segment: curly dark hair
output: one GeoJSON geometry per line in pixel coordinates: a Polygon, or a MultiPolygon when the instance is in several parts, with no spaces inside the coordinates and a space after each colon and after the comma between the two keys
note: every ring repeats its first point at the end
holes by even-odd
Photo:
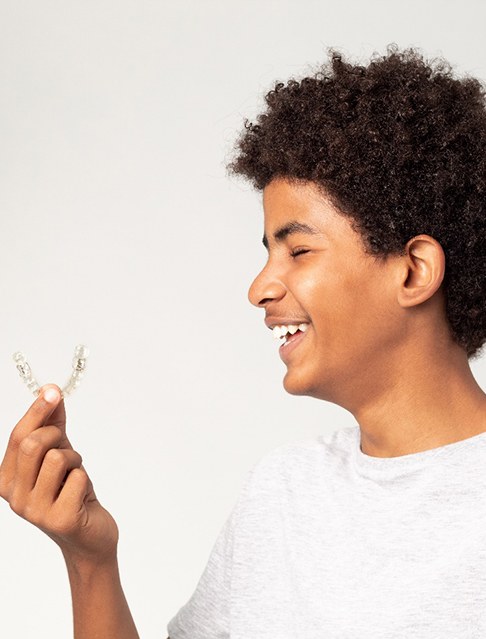
{"type": "Polygon", "coordinates": [[[453,341],[465,350],[469,359],[476,359],[486,339],[486,83],[467,75],[461,79],[454,78],[451,65],[441,57],[425,61],[420,51],[412,46],[402,51],[393,43],[387,46],[385,57],[373,52],[368,66],[352,65],[334,48],[328,48],[329,61],[310,77],[279,82],[265,95],[266,109],[253,123],[246,119],[232,159],[227,166],[229,173],[248,178],[256,189],[261,190],[275,177],[314,182],[360,234],[366,253],[385,260],[388,255],[405,255],[404,246],[413,236],[424,233],[434,237],[442,246],[447,261],[443,284],[446,302],[446,317],[453,341]]]}

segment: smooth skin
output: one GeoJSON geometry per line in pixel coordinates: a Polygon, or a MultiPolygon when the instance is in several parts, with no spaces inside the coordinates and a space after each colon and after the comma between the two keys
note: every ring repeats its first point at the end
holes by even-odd
{"type": "Polygon", "coordinates": [[[66,562],[72,594],[74,630],[74,639],[140,639],[121,587],[117,559],[118,528],[113,518],[97,500],[92,483],[82,464],[81,456],[73,448],[66,435],[66,414],[59,387],[50,383],[42,387],[40,394],[12,431],[0,470],[0,496],[8,501],[13,511],[42,530],[59,546],[66,562]]]}
{"type": "Polygon", "coordinates": [[[415,453],[463,440],[486,431],[486,396],[473,377],[465,351],[452,341],[446,321],[442,283],[445,271],[445,257],[442,247],[433,237],[423,234],[409,239],[404,256],[389,257],[384,263],[365,253],[361,238],[353,229],[348,218],[339,213],[312,182],[291,182],[278,178],[269,183],[263,193],[265,239],[269,249],[267,262],[250,287],[249,299],[255,306],[265,309],[268,324],[311,322],[301,342],[287,357],[284,387],[290,394],[307,395],[340,405],[352,413],[360,427],[362,453],[378,457],[392,457],[415,453]],[[306,223],[315,233],[294,232],[276,240],[275,233],[291,222],[306,223]]]}
{"type": "MultiPolygon", "coordinates": [[[[349,219],[338,213],[312,182],[291,183],[281,178],[273,180],[264,190],[263,199],[268,260],[250,287],[249,300],[256,306],[265,310],[267,324],[311,323],[300,343],[286,357],[285,389],[291,394],[311,396],[338,404],[353,413],[361,430],[361,450],[370,456],[391,457],[410,454],[445,445],[486,432],[486,396],[472,375],[465,352],[452,342],[446,322],[444,296],[441,287],[445,270],[445,258],[441,245],[429,235],[418,235],[407,243],[405,255],[380,262],[365,253],[360,237],[352,228],[349,219]],[[298,232],[276,233],[293,222],[307,225],[313,232],[298,232]]],[[[12,432],[0,471],[0,494],[16,513],[40,528],[58,544],[66,561],[73,599],[74,639],[139,639],[121,586],[116,555],[118,530],[112,516],[99,504],[81,459],[66,437],[66,416],[57,385],[47,385],[12,432]],[[47,403],[45,393],[49,388],[57,390],[57,400],[47,403]]]]}

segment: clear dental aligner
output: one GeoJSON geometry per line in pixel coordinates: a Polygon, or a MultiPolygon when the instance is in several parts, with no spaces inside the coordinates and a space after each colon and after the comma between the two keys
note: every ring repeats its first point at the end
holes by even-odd
{"type": "MultiPolygon", "coordinates": [[[[61,394],[63,398],[71,393],[78,387],[86,369],[86,362],[89,352],[88,348],[83,345],[78,345],[75,349],[74,356],[72,362],[72,371],[70,379],[61,390],[61,394]]],[[[40,392],[40,386],[34,377],[31,369],[23,353],[19,351],[13,354],[13,358],[16,364],[20,376],[31,392],[37,397],[40,392]]]]}

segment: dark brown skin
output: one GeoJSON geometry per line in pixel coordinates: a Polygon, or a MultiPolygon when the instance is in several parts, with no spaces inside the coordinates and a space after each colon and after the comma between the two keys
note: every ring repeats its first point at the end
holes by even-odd
{"type": "Polygon", "coordinates": [[[445,270],[445,256],[440,244],[429,235],[418,235],[408,242],[406,256],[392,257],[381,263],[365,253],[358,234],[351,228],[348,219],[336,212],[312,183],[291,183],[276,177],[263,190],[265,232],[269,245],[268,261],[249,289],[249,299],[254,305],[264,308],[269,318],[295,318],[297,322],[310,321],[311,325],[300,345],[290,354],[283,385],[290,394],[307,395],[332,402],[350,411],[360,426],[362,451],[370,456],[391,457],[414,453],[456,442],[486,431],[486,396],[473,377],[465,351],[452,342],[445,319],[444,299],[441,287],[445,270]],[[275,230],[292,220],[303,222],[316,228],[319,235],[292,234],[280,243],[272,238],[275,230]],[[290,253],[297,249],[308,251],[293,258],[290,253]]]}

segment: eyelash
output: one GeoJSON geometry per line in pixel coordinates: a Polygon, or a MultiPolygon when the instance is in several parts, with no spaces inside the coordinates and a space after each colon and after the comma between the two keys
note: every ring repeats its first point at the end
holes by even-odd
{"type": "Polygon", "coordinates": [[[309,252],[309,249],[296,249],[292,251],[291,250],[290,254],[293,259],[299,255],[304,254],[309,252]]]}

